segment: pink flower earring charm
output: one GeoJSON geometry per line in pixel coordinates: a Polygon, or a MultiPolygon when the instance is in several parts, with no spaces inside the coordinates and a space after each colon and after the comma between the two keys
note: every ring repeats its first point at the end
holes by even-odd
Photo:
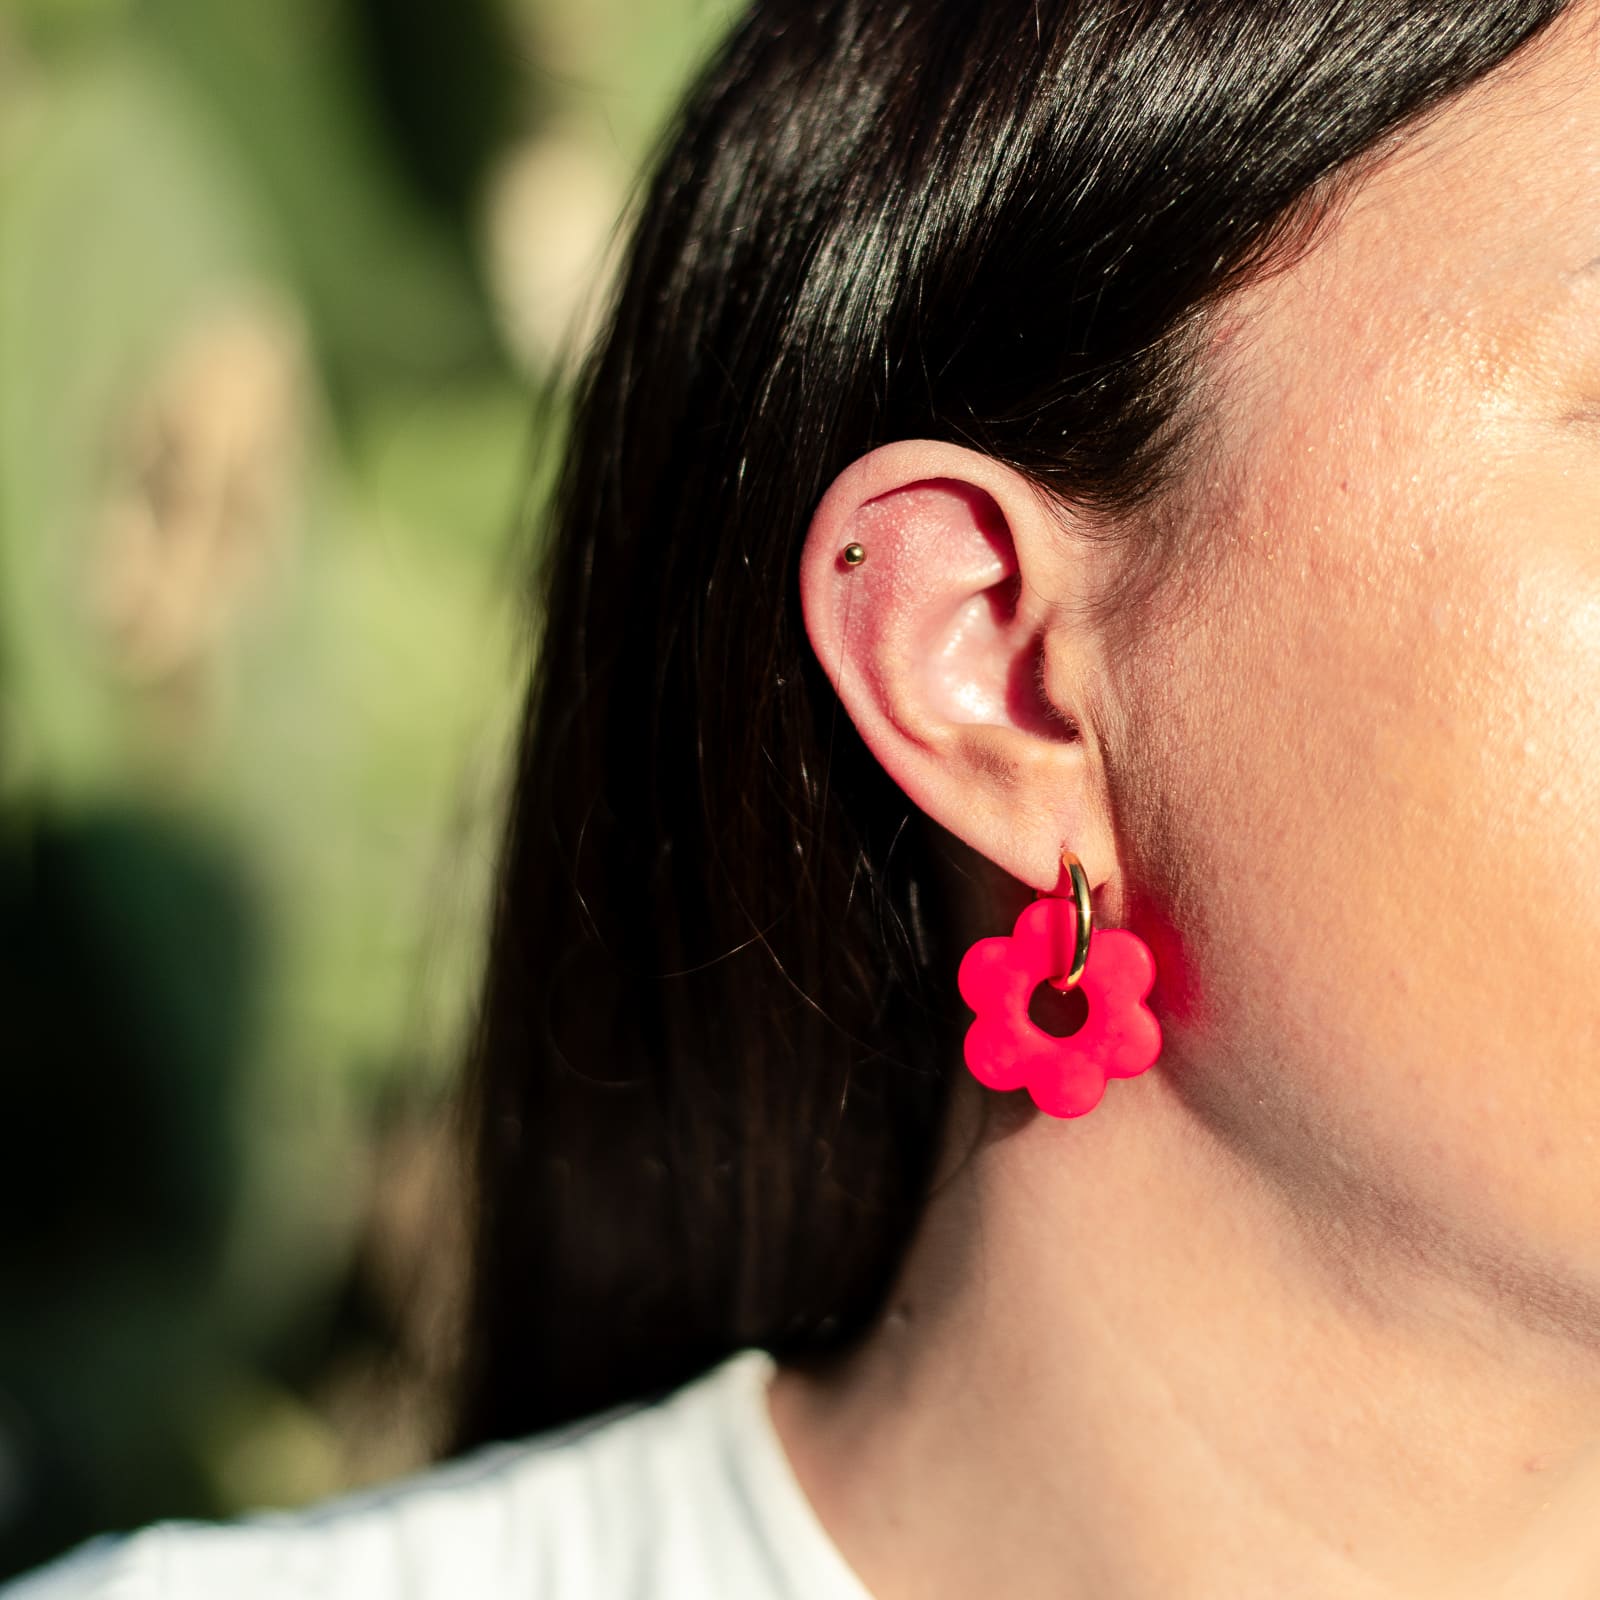
{"type": "Polygon", "coordinates": [[[964,1038],[966,1065],[983,1084],[1001,1091],[1025,1087],[1040,1110],[1054,1117],[1076,1117],[1091,1111],[1102,1099],[1108,1077],[1134,1077],[1155,1062],[1161,1049],[1160,1025],[1144,1002],[1157,976],[1152,952],[1138,936],[1125,928],[1094,931],[1087,878],[1075,853],[1062,852],[1073,886],[1072,898],[1043,894],[1021,912],[1010,935],[982,938],[968,948],[958,970],[958,990],[976,1015],[964,1038]],[[1061,1038],[1042,1030],[1029,1016],[1030,1001],[1037,984],[1048,979],[1062,993],[1080,985],[1089,1008],[1086,1020],[1075,1033],[1061,1038]]]}

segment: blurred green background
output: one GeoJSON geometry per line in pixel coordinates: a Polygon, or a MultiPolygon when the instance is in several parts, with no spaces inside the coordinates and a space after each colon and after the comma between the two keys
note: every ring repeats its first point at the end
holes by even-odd
{"type": "Polygon", "coordinates": [[[462,1248],[447,1115],[477,968],[510,732],[529,652],[524,580],[556,407],[535,405],[598,311],[616,217],[682,82],[732,18],[727,0],[0,0],[0,1299],[0,1576],[22,1569],[101,1529],[302,1502],[419,1467],[438,1449],[455,1339],[462,1248]]]}

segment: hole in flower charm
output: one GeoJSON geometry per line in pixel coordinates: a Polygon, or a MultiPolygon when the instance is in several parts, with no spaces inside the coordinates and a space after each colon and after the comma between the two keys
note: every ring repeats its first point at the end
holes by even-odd
{"type": "Polygon", "coordinates": [[[1126,929],[1093,929],[1079,985],[1087,1003],[1087,1018],[1076,1032],[1061,1038],[1042,1030],[1029,1016],[1029,1002],[1039,982],[1064,974],[1072,955],[1076,912],[1071,898],[1051,896],[1036,899],[1020,913],[1010,936],[986,937],[969,946],[958,971],[958,990],[976,1015],[965,1036],[964,1053],[968,1067],[983,1084],[1001,1091],[1025,1087],[1040,1110],[1054,1117],[1080,1116],[1099,1104],[1109,1077],[1134,1077],[1154,1063],[1161,1049],[1160,1024],[1143,1001],[1156,979],[1152,951],[1137,935],[1126,929]]]}

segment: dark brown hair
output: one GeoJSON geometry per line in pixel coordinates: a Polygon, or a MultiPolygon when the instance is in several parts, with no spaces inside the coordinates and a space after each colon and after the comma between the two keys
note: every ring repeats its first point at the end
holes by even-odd
{"type": "Polygon", "coordinates": [[[808,647],[797,594],[797,554],[815,504],[838,471],[877,443],[916,436],[959,441],[1010,464],[1065,501],[1124,519],[1180,483],[1196,435],[1200,340],[1210,314],[1365,157],[1514,51],[1564,8],[1543,0],[759,0],[690,93],[645,192],[610,321],[583,374],[538,581],[539,664],[529,693],[469,1091],[478,1208],[458,1447],[540,1428],[669,1387],[744,1344],[797,1355],[854,1339],[879,1305],[924,1205],[963,1027],[951,906],[939,891],[939,836],[865,750],[808,647]]]}

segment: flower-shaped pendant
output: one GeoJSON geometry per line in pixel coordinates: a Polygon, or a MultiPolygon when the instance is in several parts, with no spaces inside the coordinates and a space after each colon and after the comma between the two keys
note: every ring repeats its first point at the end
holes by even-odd
{"type": "Polygon", "coordinates": [[[965,1035],[964,1052],[968,1067],[981,1082],[1000,1091],[1026,1087],[1039,1110],[1056,1117],[1080,1116],[1099,1104],[1109,1077],[1133,1077],[1155,1062],[1161,1047],[1160,1024],[1144,1002],[1155,980],[1155,963],[1148,946],[1131,930],[1093,929],[1079,984],[1087,1002],[1087,1019],[1076,1032],[1060,1038],[1039,1027],[1028,1014],[1036,985],[1065,971],[1073,946],[1076,913],[1071,898],[1049,896],[1036,899],[1019,914],[1011,935],[982,938],[969,947],[958,970],[958,991],[977,1015],[965,1035]]]}

